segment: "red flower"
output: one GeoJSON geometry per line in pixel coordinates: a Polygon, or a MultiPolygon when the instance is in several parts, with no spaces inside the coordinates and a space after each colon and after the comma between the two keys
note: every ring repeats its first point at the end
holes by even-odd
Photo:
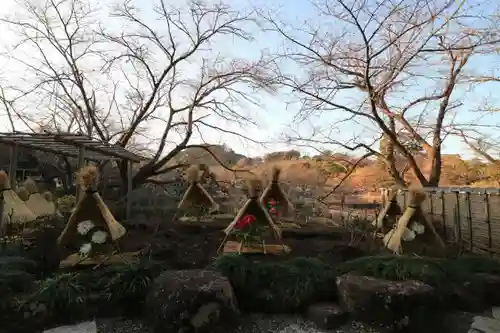
{"type": "Polygon", "coordinates": [[[277,205],[277,201],[273,199],[271,199],[268,201],[268,205],[274,206],[277,205]]]}
{"type": "Polygon", "coordinates": [[[274,215],[275,213],[276,215],[277,211],[276,207],[273,207],[269,209],[270,214],[274,215]]]}
{"type": "Polygon", "coordinates": [[[247,226],[251,224],[256,221],[256,217],[253,215],[249,215],[246,215],[237,222],[235,226],[236,229],[243,229],[247,226]]]}

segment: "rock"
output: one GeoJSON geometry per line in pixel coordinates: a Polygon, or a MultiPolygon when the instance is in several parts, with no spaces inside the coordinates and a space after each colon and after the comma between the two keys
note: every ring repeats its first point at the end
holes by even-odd
{"type": "Polygon", "coordinates": [[[483,333],[496,333],[500,332],[500,320],[494,319],[496,318],[491,318],[479,316],[475,317],[474,316],[474,320],[471,326],[471,330],[475,330],[480,332],[483,333]]]}
{"type": "Polygon", "coordinates": [[[97,326],[95,321],[90,321],[92,322],[85,322],[75,325],[62,326],[44,331],[43,333],[96,333],[97,331],[97,326]]]}
{"type": "Polygon", "coordinates": [[[484,311],[496,305],[500,305],[500,277],[491,274],[477,273],[468,281],[458,284],[447,286],[448,290],[445,294],[446,302],[453,308],[462,311],[477,313],[484,311]]]}
{"type": "Polygon", "coordinates": [[[395,332],[439,332],[444,312],[443,302],[433,287],[418,281],[392,281],[350,274],[346,274],[336,278],[340,304],[356,319],[369,324],[374,324],[390,328],[395,332]]]}
{"type": "Polygon", "coordinates": [[[337,328],[344,324],[347,320],[348,315],[338,304],[332,303],[320,303],[311,305],[307,310],[307,314],[306,315],[308,319],[318,326],[318,328],[324,329],[328,329],[328,330],[337,328]]]}
{"type": "Polygon", "coordinates": [[[482,273],[478,273],[473,276],[480,281],[482,285],[483,289],[485,293],[485,300],[488,304],[492,306],[496,306],[500,305],[500,277],[495,275],[488,274],[482,273]]]}
{"type": "Polygon", "coordinates": [[[474,315],[467,312],[457,311],[451,311],[445,314],[444,322],[443,333],[472,333],[469,332],[473,319],[474,315]]]}
{"type": "Polygon", "coordinates": [[[238,313],[235,297],[230,283],[227,278],[216,272],[203,270],[180,270],[178,271],[167,271],[160,275],[153,283],[152,288],[146,299],[146,320],[155,333],[174,332],[207,332],[218,331],[219,327],[232,324],[238,313]]]}
{"type": "Polygon", "coordinates": [[[473,312],[479,312],[483,311],[488,308],[488,303],[485,298],[484,288],[482,283],[466,281],[466,282],[460,284],[456,284],[449,286],[449,290],[445,294],[446,303],[448,304],[450,308],[455,309],[460,311],[473,312]]]}

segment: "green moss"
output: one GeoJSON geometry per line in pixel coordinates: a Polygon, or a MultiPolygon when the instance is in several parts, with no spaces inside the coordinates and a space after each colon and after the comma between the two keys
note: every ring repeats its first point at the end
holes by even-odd
{"type": "Polygon", "coordinates": [[[465,256],[457,258],[445,259],[415,256],[402,256],[386,255],[384,256],[374,256],[364,257],[342,263],[337,269],[338,274],[352,273],[390,280],[402,281],[407,280],[416,280],[424,282],[436,287],[447,287],[454,283],[461,283],[465,281],[473,281],[475,273],[485,273],[500,276],[500,261],[493,258],[481,256],[465,256]]]}
{"type": "Polygon", "coordinates": [[[434,258],[425,258],[413,256],[397,256],[388,255],[384,256],[372,256],[364,257],[342,263],[337,269],[338,274],[352,273],[390,280],[402,281],[407,280],[418,280],[433,284],[443,284],[448,278],[448,274],[441,260],[434,258]]]}
{"type": "Polygon", "coordinates": [[[252,262],[240,255],[231,254],[221,256],[214,261],[213,268],[229,278],[237,297],[240,307],[245,310],[277,312],[297,311],[311,303],[326,298],[333,299],[335,294],[334,287],[335,278],[333,269],[316,259],[306,258],[299,258],[280,263],[260,263],[252,262]]]}

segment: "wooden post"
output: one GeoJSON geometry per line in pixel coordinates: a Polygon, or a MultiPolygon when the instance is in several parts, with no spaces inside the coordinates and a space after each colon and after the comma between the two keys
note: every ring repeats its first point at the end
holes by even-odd
{"type": "Polygon", "coordinates": [[[0,192],[0,237],[1,237],[5,236],[5,232],[6,222],[5,224],[3,223],[7,221],[4,221],[4,192],[0,192]]]}
{"type": "Polygon", "coordinates": [[[8,174],[9,176],[10,185],[11,189],[15,191],[17,184],[16,180],[16,176],[18,157],[18,145],[14,145],[10,147],[10,161],[8,174]]]}
{"type": "Polygon", "coordinates": [[[467,211],[468,228],[469,234],[469,251],[472,252],[473,250],[474,245],[473,242],[473,236],[472,217],[472,211],[471,204],[470,193],[468,190],[466,193],[467,211]]]}
{"type": "Polygon", "coordinates": [[[458,191],[455,192],[456,204],[456,211],[454,220],[456,237],[460,245],[460,249],[462,249],[462,234],[461,219],[460,221],[461,215],[460,199],[459,197],[460,195],[458,191]]]}
{"type": "Polygon", "coordinates": [[[131,217],[131,209],[132,205],[131,194],[133,186],[132,179],[133,181],[133,176],[132,161],[128,160],[130,161],[127,161],[127,186],[126,207],[126,218],[128,221],[131,217]]]}
{"type": "Polygon", "coordinates": [[[485,214],[488,231],[488,246],[489,254],[491,255],[493,254],[491,250],[492,250],[492,229],[490,215],[490,206],[489,202],[490,202],[489,198],[489,194],[487,191],[484,196],[483,196],[485,204],[485,214]]]}
{"type": "MultiPolygon", "coordinates": [[[[85,165],[85,149],[82,145],[80,148],[79,146],[78,160],[77,169],[78,173],[85,165]]],[[[78,179],[77,181],[77,186],[76,184],[77,189],[76,194],[76,201],[78,202],[82,196],[83,194],[83,187],[78,183],[78,179]]]]}
{"type": "Polygon", "coordinates": [[[446,198],[444,193],[445,192],[441,190],[441,207],[442,213],[441,211],[442,218],[443,234],[444,234],[447,241],[448,241],[447,226],[447,221],[446,206],[445,202],[446,198]]]}

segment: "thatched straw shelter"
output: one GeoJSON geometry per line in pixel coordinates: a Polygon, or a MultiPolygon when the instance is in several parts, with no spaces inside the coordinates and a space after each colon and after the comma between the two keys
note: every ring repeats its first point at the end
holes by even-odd
{"type": "Polygon", "coordinates": [[[53,216],[56,212],[54,204],[46,200],[39,191],[38,187],[36,183],[33,179],[29,178],[24,182],[22,187],[18,188],[17,193],[35,215],[37,217],[53,216]]]}
{"type": "Polygon", "coordinates": [[[281,230],[275,223],[268,211],[259,198],[260,181],[256,179],[248,179],[247,184],[248,198],[244,204],[240,209],[234,219],[224,231],[226,235],[219,249],[220,250],[224,245],[224,252],[255,253],[255,252],[272,253],[288,252],[291,250],[281,242],[281,230]],[[260,226],[269,228],[271,239],[269,239],[262,238],[262,246],[255,244],[243,244],[231,241],[226,243],[226,242],[240,220],[247,215],[251,215],[256,218],[255,222],[260,226]],[[272,244],[272,243],[272,239],[279,242],[281,244],[272,244]],[[270,240],[271,240],[271,243],[267,244],[265,243],[270,240]],[[235,244],[237,245],[235,250],[235,244]]]}
{"type": "Polygon", "coordinates": [[[25,224],[34,221],[36,217],[23,200],[21,200],[15,192],[11,189],[8,176],[6,172],[0,170],[0,211],[1,215],[0,232],[3,231],[6,224],[25,224]]]}
{"type": "Polygon", "coordinates": [[[385,227],[389,226],[391,227],[395,222],[397,217],[403,214],[403,212],[397,201],[397,190],[391,190],[388,199],[389,199],[375,221],[371,224],[376,228],[377,231],[381,230],[384,231],[385,227]]]}
{"type": "Polygon", "coordinates": [[[186,177],[190,184],[178,205],[178,209],[191,209],[195,208],[200,209],[203,207],[208,208],[212,212],[219,211],[220,208],[213,198],[203,186],[200,181],[203,173],[198,166],[193,165],[186,170],[186,177]]]}
{"type": "Polygon", "coordinates": [[[281,216],[286,216],[292,213],[294,209],[294,207],[283,190],[279,183],[279,178],[281,170],[277,167],[273,167],[272,171],[272,175],[271,179],[269,183],[262,193],[260,200],[262,204],[266,205],[269,200],[275,200],[278,204],[281,216]]]}
{"type": "Polygon", "coordinates": [[[436,245],[442,250],[445,248],[444,242],[436,231],[432,222],[427,220],[422,211],[421,206],[426,198],[425,192],[418,188],[411,188],[409,192],[409,203],[400,219],[398,221],[394,228],[387,233],[384,238],[384,244],[387,248],[396,253],[402,253],[402,241],[413,241],[416,237],[425,233],[432,236],[436,245]]]}
{"type": "Polygon", "coordinates": [[[83,189],[83,193],[68,221],[65,228],[57,240],[58,244],[63,245],[68,244],[73,237],[78,235],[79,231],[77,230],[79,223],[86,221],[91,221],[93,225],[104,230],[109,236],[110,240],[114,242],[125,235],[126,229],[120,223],[116,221],[114,217],[102,199],[97,190],[99,176],[97,168],[91,165],[82,169],[79,174],[79,181],[83,189]]]}
{"type": "Polygon", "coordinates": [[[46,200],[47,204],[48,211],[52,212],[51,213],[50,215],[55,215],[57,214],[57,210],[56,206],[52,192],[48,191],[46,191],[42,193],[42,197],[46,200]]]}

